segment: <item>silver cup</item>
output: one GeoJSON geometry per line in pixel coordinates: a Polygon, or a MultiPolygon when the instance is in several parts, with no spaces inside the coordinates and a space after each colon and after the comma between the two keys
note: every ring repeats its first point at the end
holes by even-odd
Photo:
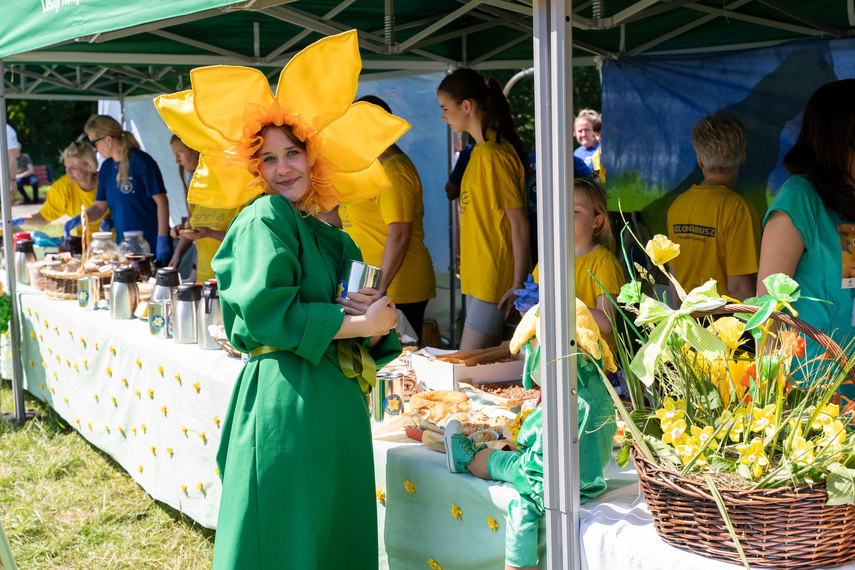
{"type": "Polygon", "coordinates": [[[80,307],[85,310],[97,310],[101,289],[101,282],[99,277],[93,276],[78,278],[77,283],[78,290],[77,297],[80,307]]]}
{"type": "Polygon", "coordinates": [[[147,306],[150,334],[156,337],[166,339],[172,338],[171,330],[172,306],[172,301],[168,300],[150,301],[147,306]]]}
{"type": "Polygon", "coordinates": [[[377,372],[377,386],[371,390],[369,398],[369,406],[372,418],[376,422],[381,422],[391,417],[395,417],[403,413],[404,399],[404,389],[403,385],[404,381],[402,374],[393,372],[377,372]]]}
{"type": "Polygon", "coordinates": [[[379,288],[383,270],[382,268],[358,261],[354,260],[346,260],[343,265],[342,271],[338,283],[337,297],[347,298],[347,292],[355,292],[363,288],[370,287],[375,289],[379,288]]]}

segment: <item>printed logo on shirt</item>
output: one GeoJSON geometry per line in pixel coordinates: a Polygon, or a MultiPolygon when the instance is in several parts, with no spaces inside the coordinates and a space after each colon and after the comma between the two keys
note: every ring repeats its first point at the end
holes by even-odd
{"type": "Polygon", "coordinates": [[[461,213],[465,212],[465,211],[471,200],[468,190],[461,190],[459,201],[459,208],[461,213]]]}
{"type": "Polygon", "coordinates": [[[346,205],[341,205],[339,209],[339,213],[342,224],[342,228],[349,228],[353,226],[352,222],[349,218],[349,214],[348,209],[346,205]]]}
{"type": "Polygon", "coordinates": [[[132,177],[129,177],[127,182],[119,186],[120,191],[124,194],[128,194],[133,193],[134,189],[132,177]]]}
{"type": "Polygon", "coordinates": [[[674,233],[683,237],[688,237],[692,235],[697,236],[714,238],[716,234],[716,229],[713,227],[703,226],[691,224],[674,224],[673,229],[674,233]]]}

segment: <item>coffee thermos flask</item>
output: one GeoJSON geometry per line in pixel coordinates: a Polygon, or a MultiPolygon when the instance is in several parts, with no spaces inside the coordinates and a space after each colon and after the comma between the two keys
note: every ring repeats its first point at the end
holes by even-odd
{"type": "Polygon", "coordinates": [[[216,280],[212,279],[205,282],[202,288],[201,296],[201,300],[198,307],[197,318],[197,333],[199,348],[211,350],[220,348],[209,332],[208,326],[213,326],[222,325],[222,317],[217,284],[216,280]]]}
{"type": "Polygon", "coordinates": [[[14,260],[14,267],[17,283],[26,284],[30,284],[29,273],[27,263],[36,261],[35,254],[33,248],[33,242],[25,239],[19,239],[15,245],[14,260]]]}
{"type": "Polygon", "coordinates": [[[201,299],[201,286],[192,283],[180,284],[175,291],[175,299],[173,303],[173,337],[176,343],[183,344],[192,344],[198,342],[197,329],[197,315],[199,303],[201,299]]]}
{"type": "Polygon", "coordinates": [[[157,270],[155,276],[155,283],[151,295],[151,300],[155,301],[168,299],[175,303],[175,288],[179,286],[180,282],[180,276],[178,270],[172,267],[165,267],[157,270]]]}
{"type": "Polygon", "coordinates": [[[134,271],[131,267],[121,266],[114,269],[110,290],[110,316],[114,319],[130,319],[134,317],[134,312],[139,302],[139,293],[136,281],[136,275],[134,271]]]}

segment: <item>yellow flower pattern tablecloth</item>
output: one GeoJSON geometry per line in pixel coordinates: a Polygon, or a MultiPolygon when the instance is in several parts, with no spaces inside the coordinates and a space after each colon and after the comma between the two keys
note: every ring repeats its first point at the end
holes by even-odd
{"type": "MultiPolygon", "coordinates": [[[[51,406],[71,426],[95,446],[111,455],[146,492],[209,528],[216,528],[221,488],[215,460],[220,438],[221,421],[242,363],[221,350],[202,350],[196,344],[184,345],[151,336],[145,319],[112,320],[107,310],[83,311],[76,301],[55,301],[28,287],[19,285],[18,295],[21,311],[24,388],[51,406]]],[[[6,378],[10,377],[8,338],[4,338],[2,369],[6,378]]]]}

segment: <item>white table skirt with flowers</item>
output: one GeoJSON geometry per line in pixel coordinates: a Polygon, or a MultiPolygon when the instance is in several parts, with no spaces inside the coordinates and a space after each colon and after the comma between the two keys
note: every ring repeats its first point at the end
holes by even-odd
{"type": "Polygon", "coordinates": [[[108,310],[83,311],[76,301],[54,300],[29,287],[18,285],[18,294],[22,328],[21,341],[25,389],[51,406],[67,424],[98,448],[110,454],[146,492],[209,528],[216,526],[221,490],[215,459],[220,439],[220,430],[234,383],[242,366],[241,360],[229,357],[223,350],[202,350],[196,345],[184,345],[150,336],[147,320],[112,320],[108,310]]]}

